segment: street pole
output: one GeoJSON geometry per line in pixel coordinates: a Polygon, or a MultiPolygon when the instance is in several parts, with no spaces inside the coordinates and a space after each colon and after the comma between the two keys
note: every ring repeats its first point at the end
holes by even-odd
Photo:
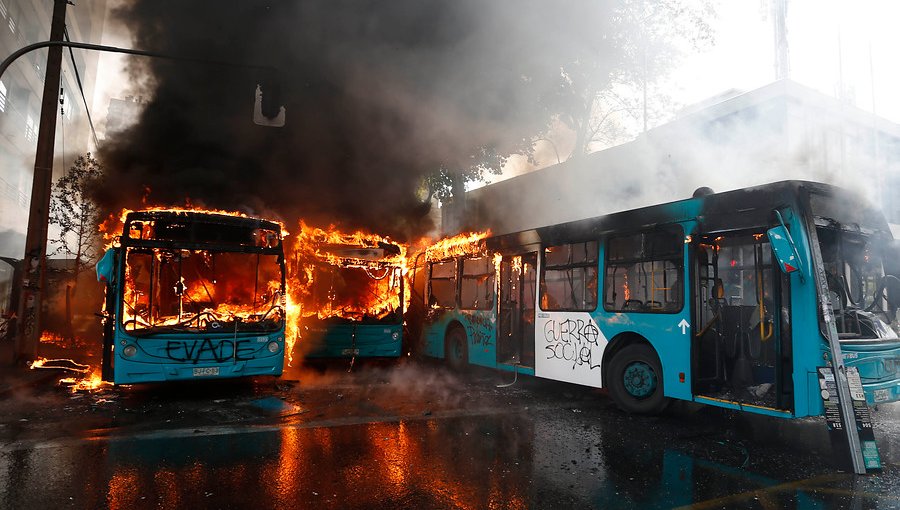
{"type": "MultiPolygon", "coordinates": [[[[18,334],[16,338],[16,361],[35,360],[42,329],[41,314],[44,288],[46,284],[46,258],[50,201],[57,115],[57,109],[62,57],[62,46],[48,47],[48,53],[36,150],[26,243],[22,271],[22,280],[19,288],[18,334]]],[[[54,0],[49,41],[63,41],[67,0],[54,0]]]]}

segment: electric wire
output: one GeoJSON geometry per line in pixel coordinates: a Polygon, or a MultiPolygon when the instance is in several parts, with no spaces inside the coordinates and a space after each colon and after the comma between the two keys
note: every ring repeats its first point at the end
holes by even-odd
{"type": "MultiPolygon", "coordinates": [[[[88,106],[79,72],[78,67],[74,58],[74,53],[72,47],[69,48],[70,57],[75,74],[76,80],[85,108],[86,114],[91,130],[92,135],[96,146],[99,147],[100,145],[94,126],[89,106],[88,106]]],[[[64,37],[66,42],[70,42],[67,27],[64,30],[64,37]]]]}

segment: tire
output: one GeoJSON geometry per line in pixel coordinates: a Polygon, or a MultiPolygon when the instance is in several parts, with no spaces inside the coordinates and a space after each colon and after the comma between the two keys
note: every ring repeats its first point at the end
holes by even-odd
{"type": "Polygon", "coordinates": [[[660,413],[670,402],[664,395],[663,374],[658,357],[653,349],[645,344],[632,344],[625,347],[615,354],[609,365],[609,371],[607,378],[610,395],[618,407],[627,413],[651,415],[660,413]]]}
{"type": "Polygon", "coordinates": [[[455,326],[450,328],[445,337],[445,358],[448,364],[453,370],[460,371],[464,370],[468,365],[467,337],[463,328],[459,326],[455,326]]]}

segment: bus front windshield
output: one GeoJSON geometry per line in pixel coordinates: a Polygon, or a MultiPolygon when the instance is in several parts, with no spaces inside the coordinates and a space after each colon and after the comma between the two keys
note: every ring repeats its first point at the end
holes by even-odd
{"type": "Polygon", "coordinates": [[[281,305],[282,287],[282,265],[278,255],[270,254],[173,249],[151,249],[131,248],[127,254],[122,309],[122,324],[126,331],[141,334],[156,332],[200,331],[273,331],[280,327],[284,319],[284,311],[281,305]]]}
{"type": "Polygon", "coordinates": [[[882,251],[878,237],[860,232],[844,229],[832,219],[829,226],[816,228],[821,249],[831,305],[834,312],[839,336],[843,339],[886,339],[896,340],[898,335],[887,325],[893,319],[888,312],[889,307],[885,295],[885,285],[882,251]]]}

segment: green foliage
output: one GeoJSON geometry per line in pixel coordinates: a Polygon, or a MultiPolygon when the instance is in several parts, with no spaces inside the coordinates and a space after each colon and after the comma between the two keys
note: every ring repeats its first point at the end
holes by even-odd
{"type": "Polygon", "coordinates": [[[88,191],[102,178],[102,166],[88,153],[78,157],[66,174],[55,182],[52,191],[50,211],[50,222],[59,228],[59,236],[51,241],[58,246],[52,254],[64,254],[75,259],[75,276],[96,262],[101,249],[101,237],[98,228],[101,217],[101,210],[89,197],[88,191]]]}

